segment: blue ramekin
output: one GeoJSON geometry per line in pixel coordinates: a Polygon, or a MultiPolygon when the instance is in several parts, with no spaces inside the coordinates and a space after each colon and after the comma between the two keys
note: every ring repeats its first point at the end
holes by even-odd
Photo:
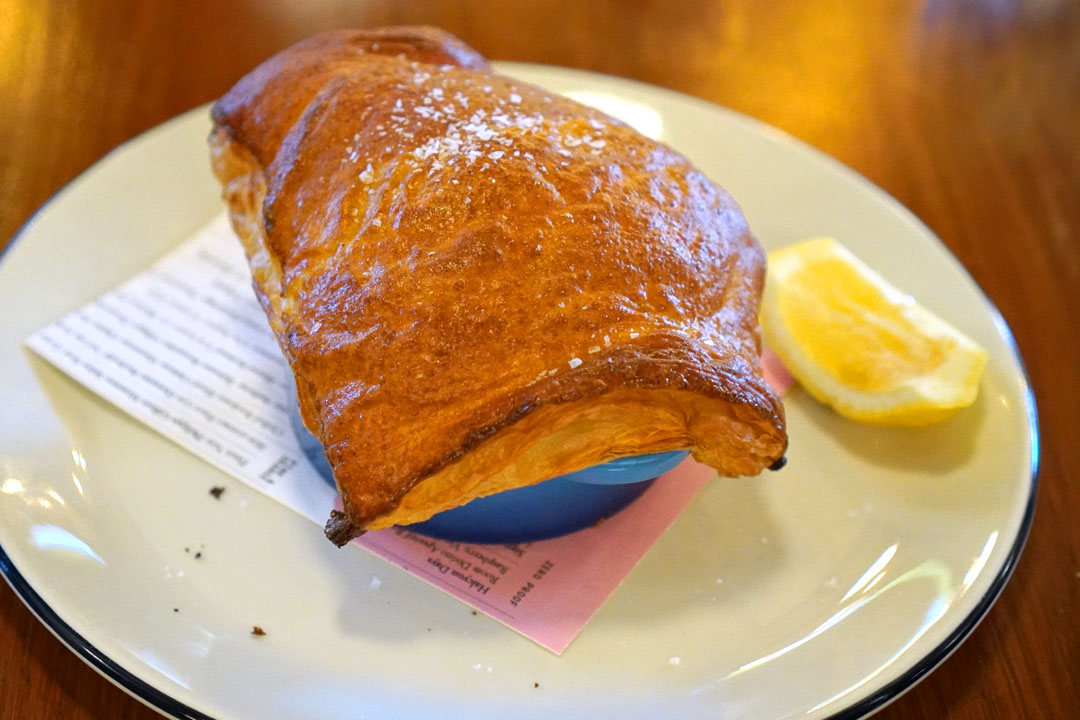
{"type": "MultiPolygon", "coordinates": [[[[688,456],[687,449],[668,452],[622,458],[554,478],[534,485],[506,491],[474,500],[466,504],[438,514],[425,521],[404,527],[414,532],[445,540],[474,543],[505,544],[529,542],[561,536],[594,525],[624,509],[646,491],[656,477],[678,465],[688,456]]],[[[302,450],[322,477],[333,485],[332,471],[319,441],[303,426],[298,407],[294,402],[290,416],[292,426],[302,450]]]]}

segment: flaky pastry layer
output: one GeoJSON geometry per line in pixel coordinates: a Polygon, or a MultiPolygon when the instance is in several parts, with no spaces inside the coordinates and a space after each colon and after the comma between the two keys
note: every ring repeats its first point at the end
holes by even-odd
{"type": "Polygon", "coordinates": [[[273,57],[237,84],[214,108],[213,165],[251,265],[255,291],[295,375],[304,423],[322,440],[345,506],[326,526],[329,538],[340,545],[365,530],[416,522],[480,496],[529,484],[618,457],[685,448],[723,475],[753,475],[782,458],[787,443],[782,404],[761,376],[756,312],[764,275],[764,256],[734,201],[680,155],[597,111],[490,71],[483,58],[448,34],[428,28],[392,28],[318,35],[273,57]]]}

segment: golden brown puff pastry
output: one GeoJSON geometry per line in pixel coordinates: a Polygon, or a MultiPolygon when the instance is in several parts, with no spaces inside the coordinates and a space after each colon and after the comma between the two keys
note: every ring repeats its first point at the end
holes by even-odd
{"type": "Polygon", "coordinates": [[[755,474],[781,459],[787,445],[782,404],[761,376],[756,318],[765,259],[735,202],[680,155],[600,112],[491,71],[482,57],[453,37],[433,28],[330,32],[306,40],[263,63],[214,105],[213,164],[252,267],[255,291],[295,375],[303,420],[324,445],[342,497],[344,512],[333,513],[325,532],[339,546],[366,530],[416,522],[476,498],[624,456],[690,447],[695,458],[730,476],[755,474]]]}

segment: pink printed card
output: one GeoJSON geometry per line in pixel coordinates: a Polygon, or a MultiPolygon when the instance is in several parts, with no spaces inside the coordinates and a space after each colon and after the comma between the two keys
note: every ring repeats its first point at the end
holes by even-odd
{"type": "Polygon", "coordinates": [[[519,545],[477,545],[436,540],[398,527],[366,534],[355,542],[398,566],[423,579],[557,653],[561,653],[613,591],[713,475],[713,470],[689,459],[659,478],[644,494],[623,511],[593,527],[560,538],[519,545]]]}
{"type": "MultiPolygon", "coordinates": [[[[290,428],[288,368],[251,293],[245,259],[223,214],[148,270],[29,337],[25,344],[53,365],[143,423],[242,482],[322,525],[338,501],[336,493],[308,462],[290,428]]],[[[356,543],[559,654],[564,650],[602,604],[711,477],[714,471],[689,459],[657,480],[641,497],[617,515],[593,527],[556,539],[514,546],[464,544],[432,539],[400,528],[368,533],[356,543]]],[[[781,391],[792,381],[774,355],[762,357],[767,378],[781,391]]]]}

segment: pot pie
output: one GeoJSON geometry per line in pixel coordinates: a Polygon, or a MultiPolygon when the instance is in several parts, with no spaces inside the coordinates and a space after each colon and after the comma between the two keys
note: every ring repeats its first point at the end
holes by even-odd
{"type": "Polygon", "coordinates": [[[417,522],[477,498],[618,458],[685,448],[723,476],[753,475],[782,461],[787,442],[782,403],[761,375],[757,314],[765,257],[734,200],[679,154],[596,110],[492,71],[484,58],[456,38],[432,27],[330,32],[312,37],[272,57],[236,84],[212,109],[211,161],[251,267],[254,289],[296,380],[299,406],[305,425],[321,440],[343,501],[326,526],[327,537],[339,546],[367,530],[417,522]]]}

